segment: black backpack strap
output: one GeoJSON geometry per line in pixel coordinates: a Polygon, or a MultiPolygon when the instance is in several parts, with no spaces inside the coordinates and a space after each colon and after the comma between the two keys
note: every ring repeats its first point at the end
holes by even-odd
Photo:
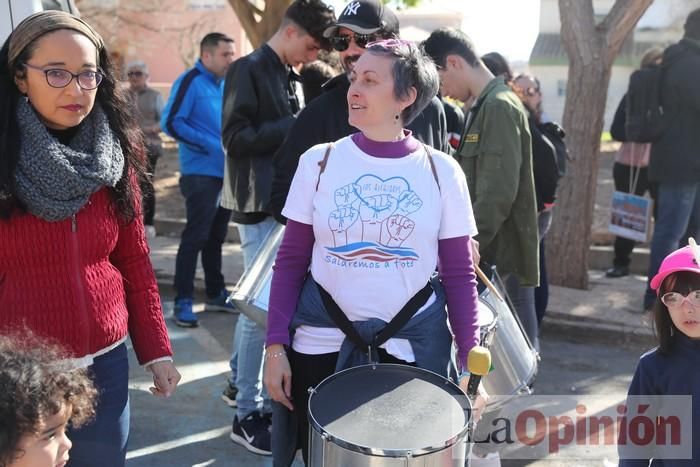
{"type": "Polygon", "coordinates": [[[321,174],[325,171],[329,156],[333,147],[333,143],[329,143],[327,147],[325,152],[324,157],[318,164],[320,169],[319,168],[319,172],[315,189],[315,191],[318,191],[318,189],[320,182],[320,178],[321,174]]]}
{"type": "Polygon", "coordinates": [[[327,312],[335,324],[357,348],[364,350],[369,346],[369,343],[365,342],[354,327],[352,323],[344,312],[340,308],[328,292],[319,284],[314,280],[327,312]]]}
{"type": "Polygon", "coordinates": [[[433,176],[438,187],[438,190],[441,191],[439,180],[437,173],[436,167],[430,150],[427,145],[423,144],[423,146],[427,154],[433,176]]]}
{"type": "Polygon", "coordinates": [[[340,308],[331,296],[321,285],[314,281],[317,287],[325,307],[330,317],[336,325],[357,348],[362,350],[369,349],[374,355],[377,348],[396,334],[399,330],[405,326],[408,322],[425,304],[432,294],[432,286],[429,282],[409,300],[387,325],[376,335],[371,343],[365,341],[359,334],[347,316],[340,308]]]}

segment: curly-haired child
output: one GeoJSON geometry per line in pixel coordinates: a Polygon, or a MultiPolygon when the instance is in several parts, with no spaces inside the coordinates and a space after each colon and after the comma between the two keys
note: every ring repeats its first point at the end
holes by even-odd
{"type": "Polygon", "coordinates": [[[67,426],[77,427],[87,422],[94,416],[94,408],[97,392],[85,369],[73,369],[66,359],[66,355],[60,348],[41,341],[33,335],[20,336],[0,335],[0,467],[62,467],[68,462],[71,443],[66,434],[67,426]]]}

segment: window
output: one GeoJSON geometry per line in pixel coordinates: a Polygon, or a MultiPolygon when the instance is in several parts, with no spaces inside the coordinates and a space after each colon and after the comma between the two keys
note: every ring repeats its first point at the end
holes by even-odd
{"type": "Polygon", "coordinates": [[[557,95],[558,97],[562,97],[566,96],[566,94],[567,80],[558,80],[557,83],[557,95]]]}

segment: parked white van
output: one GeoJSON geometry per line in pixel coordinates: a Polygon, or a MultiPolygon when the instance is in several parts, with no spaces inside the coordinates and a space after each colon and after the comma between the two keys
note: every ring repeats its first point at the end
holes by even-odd
{"type": "Polygon", "coordinates": [[[4,43],[6,39],[17,24],[18,24],[25,18],[36,12],[47,10],[60,10],[69,12],[78,15],[78,10],[72,0],[0,0],[0,45],[4,43]]]}

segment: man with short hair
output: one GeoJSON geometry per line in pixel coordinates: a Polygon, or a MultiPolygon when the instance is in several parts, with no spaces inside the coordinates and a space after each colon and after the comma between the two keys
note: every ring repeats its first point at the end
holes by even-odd
{"type": "MultiPolygon", "coordinates": [[[[269,41],[234,64],[226,76],[222,117],[222,138],[227,156],[227,182],[224,206],[233,210],[233,220],[238,224],[245,269],[249,267],[259,248],[275,223],[269,212],[270,190],[272,179],[272,156],[281,144],[300,109],[299,99],[296,94],[296,75],[292,68],[316,59],[321,48],[330,48],[322,33],[335,19],[333,10],[320,0],[296,0],[287,8],[280,27],[269,41]]],[[[232,380],[224,393],[225,399],[230,399],[235,391],[236,414],[232,426],[231,439],[255,454],[270,455],[270,418],[269,398],[262,395],[260,378],[266,330],[242,314],[236,326],[234,341],[234,354],[231,360],[232,380]]]]}
{"type": "MultiPolygon", "coordinates": [[[[284,143],[274,157],[274,166],[275,170],[272,191],[271,209],[276,219],[282,224],[287,220],[281,215],[300,156],[307,150],[317,144],[335,141],[358,131],[348,123],[349,113],[347,99],[347,93],[350,86],[349,75],[355,63],[364,52],[365,46],[373,41],[397,37],[399,33],[399,22],[395,14],[379,0],[356,0],[348,3],[340,15],[336,24],[326,29],[324,33],[340,56],[345,72],[332,79],[324,85],[323,93],[315,99],[300,113],[284,143]]],[[[444,108],[436,96],[426,108],[408,127],[416,138],[426,144],[444,152],[449,151],[444,108]]]]}
{"type": "MultiPolygon", "coordinates": [[[[659,139],[652,142],[648,172],[649,181],[657,184],[655,225],[651,246],[648,276],[649,280],[656,274],[663,259],[670,253],[686,243],[689,235],[697,239],[700,234],[700,158],[698,154],[700,146],[700,89],[697,80],[700,75],[700,8],[689,13],[684,26],[684,36],[679,42],[668,47],[664,52],[662,62],[664,70],[661,86],[661,102],[663,106],[665,127],[659,139]]],[[[654,292],[648,285],[643,302],[646,310],[650,309],[656,297],[654,292]]]]}
{"type": "Polygon", "coordinates": [[[424,49],[433,59],[438,67],[442,94],[464,102],[476,98],[467,117],[463,138],[456,157],[466,175],[478,231],[476,238],[481,258],[488,263],[495,265],[504,277],[508,293],[531,342],[538,348],[537,323],[534,305],[534,287],[538,285],[539,277],[537,212],[533,177],[531,139],[526,115],[520,100],[505,82],[503,77],[495,77],[480,60],[470,39],[461,31],[449,27],[435,30],[423,44],[424,49]]]}
{"type": "Polygon", "coordinates": [[[209,33],[200,42],[200,58],[193,68],[189,69],[175,81],[161,119],[161,128],[178,142],[181,178],[180,189],[185,199],[186,211],[186,225],[182,233],[176,259],[174,285],[176,293],[174,312],[175,324],[184,327],[195,327],[199,323],[192,310],[194,281],[198,256],[201,251],[207,297],[206,308],[214,310],[227,310],[231,307],[225,302],[228,295],[221,270],[221,252],[231,212],[219,206],[224,168],[224,153],[221,144],[221,114],[223,91],[223,79],[229,66],[234,60],[235,51],[233,39],[221,33],[209,33]]]}
{"type": "Polygon", "coordinates": [[[148,86],[149,71],[147,65],[142,61],[132,61],[127,66],[127,75],[129,83],[129,95],[137,112],[137,119],[144,136],[146,146],[148,167],[147,168],[147,179],[143,181],[141,188],[143,197],[143,210],[145,230],[148,238],[155,237],[154,219],[156,202],[153,184],[153,176],[158,159],[162,153],[162,144],[159,134],[161,130],[160,121],[164,104],[162,96],[158,91],[148,86]]]}

